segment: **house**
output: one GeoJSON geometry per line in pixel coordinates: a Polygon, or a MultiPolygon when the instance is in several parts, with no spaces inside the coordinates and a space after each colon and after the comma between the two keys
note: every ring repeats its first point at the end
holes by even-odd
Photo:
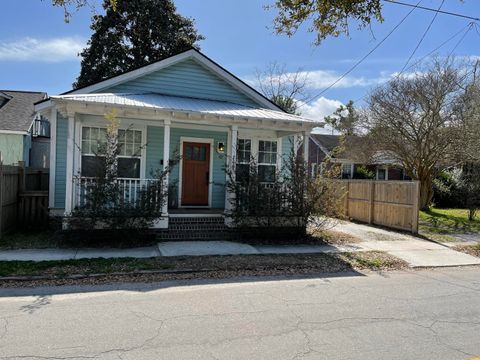
{"type": "Polygon", "coordinates": [[[120,141],[123,150],[118,159],[120,180],[129,195],[151,178],[155,171],[172,165],[173,169],[169,175],[169,200],[162,210],[162,221],[157,222],[157,227],[168,227],[168,219],[183,214],[222,214],[230,204],[225,184],[227,179],[226,170],[247,162],[251,156],[256,157],[259,169],[268,183],[281,164],[283,155],[289,153],[296,137],[308,137],[312,129],[323,124],[287,113],[228,71],[194,48],[184,52],[91,85],[49,98],[36,104],[36,110],[49,118],[52,125],[52,150],[50,160],[50,193],[49,206],[53,215],[68,215],[82,203],[82,185],[92,177],[95,150],[105,131],[105,114],[114,110],[120,123],[120,141]],[[177,152],[180,156],[180,161],[170,164],[177,152]]]}
{"type": "Polygon", "coordinates": [[[366,177],[359,168],[365,169],[372,173],[376,180],[406,180],[408,179],[402,167],[390,156],[376,152],[372,152],[368,145],[363,138],[356,136],[327,135],[321,134],[311,134],[309,148],[309,168],[312,175],[321,174],[324,170],[327,159],[331,163],[341,164],[341,177],[344,179],[357,179],[366,177]]]}
{"type": "Polygon", "coordinates": [[[47,120],[36,115],[34,109],[34,103],[46,98],[47,94],[43,92],[0,90],[0,150],[2,163],[7,165],[16,164],[20,161],[24,161],[26,166],[39,167],[43,168],[48,167],[49,151],[49,125],[47,120]]]}

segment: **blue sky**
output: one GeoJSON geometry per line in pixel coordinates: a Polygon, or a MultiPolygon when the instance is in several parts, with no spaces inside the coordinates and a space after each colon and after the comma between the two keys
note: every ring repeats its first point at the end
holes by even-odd
{"type": "MultiPolygon", "coordinates": [[[[240,77],[247,80],[254,79],[255,69],[262,69],[269,63],[275,61],[285,64],[291,72],[301,68],[309,72],[311,80],[309,91],[312,95],[318,94],[379,42],[408,12],[409,8],[384,2],[384,24],[373,24],[372,28],[359,31],[353,25],[350,37],[330,38],[317,47],[313,45],[314,36],[303,28],[292,38],[275,35],[271,28],[274,12],[265,10],[263,6],[274,0],[175,0],[178,10],[182,15],[194,17],[199,32],[207,38],[200,44],[203,52],[240,77]]],[[[89,26],[92,13],[89,9],[83,9],[73,15],[70,23],[63,22],[63,9],[51,7],[51,0],[17,0],[3,2],[0,14],[0,89],[41,90],[54,94],[69,90],[79,71],[79,59],[76,55],[84,45],[91,33],[89,26]]],[[[303,108],[311,116],[323,116],[350,99],[359,99],[375,86],[382,83],[401,69],[431,20],[433,13],[416,9],[379,49],[346,78],[336,86],[303,108]]],[[[468,20],[444,15],[439,15],[416,54],[415,59],[425,55],[459,30],[468,25],[468,20]]],[[[479,0],[446,0],[442,9],[480,18],[479,0]]],[[[468,34],[454,52],[458,57],[479,55],[480,34],[473,29],[468,34]]],[[[460,35],[438,51],[440,55],[447,55],[461,37],[460,35]]],[[[435,8],[439,6],[441,0],[422,0],[421,5],[435,8]]],[[[404,0],[415,4],[417,0],[404,0]]]]}

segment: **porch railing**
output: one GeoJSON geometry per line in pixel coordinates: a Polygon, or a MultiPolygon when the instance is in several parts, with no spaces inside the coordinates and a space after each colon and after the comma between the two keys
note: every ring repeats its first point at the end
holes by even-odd
{"type": "MultiPolygon", "coordinates": [[[[159,179],[120,178],[116,178],[116,183],[121,197],[119,200],[124,203],[128,203],[135,206],[141,199],[141,194],[154,186],[151,185],[158,185],[159,179]]],[[[90,204],[88,202],[93,189],[98,179],[90,177],[81,177],[74,180],[74,208],[88,208],[90,204]]],[[[159,198],[160,194],[158,191],[152,200],[157,204],[161,203],[159,198]]]]}

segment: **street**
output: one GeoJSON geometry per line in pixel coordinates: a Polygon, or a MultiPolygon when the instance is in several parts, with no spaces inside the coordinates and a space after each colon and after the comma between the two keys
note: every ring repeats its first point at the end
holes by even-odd
{"type": "Polygon", "coordinates": [[[222,359],[468,359],[480,356],[480,281],[478,268],[447,268],[376,274],[344,274],[337,276],[296,279],[253,279],[177,282],[154,284],[133,284],[90,287],[73,287],[0,290],[0,358],[5,359],[222,359]]]}

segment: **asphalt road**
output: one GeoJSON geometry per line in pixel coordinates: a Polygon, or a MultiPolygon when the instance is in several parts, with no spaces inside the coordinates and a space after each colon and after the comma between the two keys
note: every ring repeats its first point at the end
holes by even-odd
{"type": "Polygon", "coordinates": [[[270,279],[241,281],[141,284],[92,287],[0,290],[0,359],[89,359],[357,359],[469,359],[480,355],[480,268],[465,268],[387,273],[382,275],[327,277],[300,279],[270,279]]]}

